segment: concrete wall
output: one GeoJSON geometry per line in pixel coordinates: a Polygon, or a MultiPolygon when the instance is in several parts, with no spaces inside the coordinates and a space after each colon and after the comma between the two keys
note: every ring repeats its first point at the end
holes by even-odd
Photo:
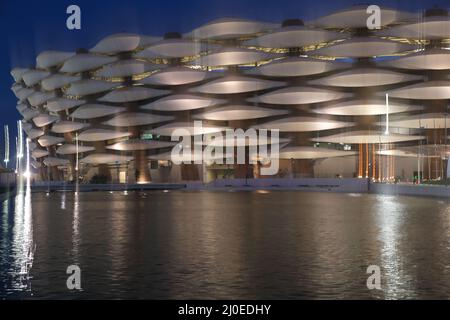
{"type": "Polygon", "coordinates": [[[293,189],[305,191],[322,191],[345,192],[367,192],[368,188],[368,179],[349,178],[345,179],[323,178],[309,178],[289,179],[275,178],[273,179],[267,178],[265,179],[227,179],[217,180],[208,184],[207,187],[216,188],[226,188],[230,187],[239,188],[244,187],[280,189],[286,188],[287,189],[293,189]]]}
{"type": "Polygon", "coordinates": [[[402,195],[421,196],[444,197],[450,197],[450,187],[443,186],[429,185],[395,184],[385,184],[375,183],[370,185],[370,192],[373,193],[395,195],[402,195]]]}

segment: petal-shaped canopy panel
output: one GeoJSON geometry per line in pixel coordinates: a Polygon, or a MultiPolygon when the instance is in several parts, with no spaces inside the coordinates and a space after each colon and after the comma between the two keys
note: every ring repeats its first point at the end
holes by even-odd
{"type": "Polygon", "coordinates": [[[87,101],[81,100],[70,99],[64,98],[55,98],[48,100],[45,106],[49,112],[57,112],[70,109],[81,105],[85,103],[87,101]]]}
{"type": "Polygon", "coordinates": [[[108,54],[112,54],[122,52],[133,51],[139,46],[141,39],[139,35],[126,33],[121,33],[119,34],[114,34],[106,37],[97,43],[95,47],[90,50],[91,52],[108,54]]]}
{"type": "Polygon", "coordinates": [[[53,123],[52,130],[50,131],[57,133],[67,133],[77,131],[89,126],[88,124],[70,121],[60,121],[54,124],[53,123]]]}
{"type": "Polygon", "coordinates": [[[248,99],[248,101],[255,102],[260,102],[268,104],[281,105],[288,105],[307,104],[316,103],[335,100],[341,99],[349,96],[349,94],[342,92],[303,86],[297,87],[290,87],[281,89],[264,94],[260,96],[255,97],[248,99]]]}
{"type": "Polygon", "coordinates": [[[258,37],[254,39],[246,41],[245,44],[251,46],[256,46],[272,48],[286,48],[301,47],[339,39],[345,39],[351,35],[342,33],[341,33],[318,29],[315,29],[303,26],[291,26],[287,27],[283,27],[272,32],[258,37]]]}
{"type": "Polygon", "coordinates": [[[217,51],[213,52],[207,55],[201,56],[191,64],[198,65],[209,67],[216,66],[224,66],[239,65],[252,64],[261,61],[276,57],[275,55],[263,52],[250,49],[240,48],[227,48],[217,51]]]}
{"type": "Polygon", "coordinates": [[[383,64],[390,67],[406,69],[417,70],[445,70],[450,69],[450,50],[438,49],[427,49],[419,52],[404,56],[384,62],[383,64]]]}
{"type": "Polygon", "coordinates": [[[332,149],[306,146],[293,146],[291,147],[286,147],[280,150],[279,155],[279,159],[316,159],[337,157],[357,155],[357,152],[332,149]]]}
{"type": "Polygon", "coordinates": [[[425,138],[424,136],[410,135],[406,135],[390,133],[388,135],[371,131],[353,131],[322,137],[310,139],[313,141],[320,142],[338,143],[357,144],[362,143],[364,144],[391,143],[420,140],[425,138]]]}
{"type": "Polygon", "coordinates": [[[74,96],[84,96],[92,94],[95,94],[107,91],[119,85],[117,83],[98,80],[86,79],[87,80],[82,80],[71,84],[66,93],[66,94],[74,96]]]}
{"type": "Polygon", "coordinates": [[[42,147],[46,147],[60,143],[64,142],[64,139],[65,138],[46,135],[45,136],[41,136],[38,140],[38,142],[42,147]]]}
{"type": "Polygon", "coordinates": [[[105,105],[101,104],[86,104],[77,108],[70,116],[74,118],[81,119],[91,119],[108,116],[122,112],[126,110],[126,108],[122,107],[105,105]]]}
{"type": "Polygon", "coordinates": [[[113,91],[98,99],[99,101],[106,102],[120,103],[121,102],[129,102],[143,100],[160,96],[169,93],[169,91],[142,87],[143,86],[136,86],[132,87],[129,87],[116,89],[113,91]]]}
{"type": "Polygon", "coordinates": [[[314,109],[314,111],[318,113],[342,116],[356,116],[379,115],[389,113],[389,114],[396,113],[421,110],[424,108],[423,107],[407,104],[402,104],[391,100],[389,103],[389,107],[387,109],[385,100],[381,99],[373,99],[365,100],[359,99],[361,100],[351,100],[314,109]]]}
{"type": "Polygon", "coordinates": [[[350,64],[328,60],[323,60],[301,57],[291,57],[289,58],[279,59],[263,65],[259,66],[247,71],[248,74],[269,76],[282,77],[291,77],[304,76],[318,74],[340,69],[347,68],[351,65],[350,64]]]}
{"type": "Polygon", "coordinates": [[[194,95],[188,94],[180,94],[176,95],[171,95],[155,101],[149,104],[144,105],[140,108],[148,110],[167,111],[180,111],[191,110],[209,107],[224,103],[226,102],[226,100],[194,95]]]}
{"type": "Polygon", "coordinates": [[[239,76],[227,76],[220,79],[212,81],[198,87],[192,89],[191,91],[196,92],[211,94],[232,94],[241,93],[264,90],[267,89],[282,86],[286,83],[278,81],[264,80],[255,78],[239,76]]]}
{"type": "Polygon", "coordinates": [[[310,117],[290,117],[267,122],[262,124],[255,125],[253,128],[260,129],[274,130],[278,130],[282,132],[302,132],[317,131],[334,129],[341,128],[350,127],[354,125],[353,123],[338,121],[329,119],[325,119],[310,117]]]}
{"type": "Polygon", "coordinates": [[[358,68],[339,73],[315,80],[309,82],[310,84],[343,87],[359,87],[380,86],[423,79],[421,76],[406,74],[383,69],[371,68],[358,68]]]}
{"type": "Polygon", "coordinates": [[[204,124],[204,123],[200,126],[195,127],[193,122],[177,122],[164,125],[152,130],[152,133],[159,135],[166,136],[170,136],[176,134],[180,136],[187,135],[187,136],[192,135],[200,135],[204,134],[215,133],[223,131],[227,129],[226,127],[214,126],[215,125],[204,124]]]}
{"type": "Polygon", "coordinates": [[[49,91],[61,88],[72,83],[76,82],[81,80],[81,76],[73,76],[62,74],[54,74],[49,77],[41,81],[41,86],[44,90],[49,91]]]}
{"type": "Polygon", "coordinates": [[[278,109],[274,109],[264,108],[246,105],[227,105],[227,106],[216,108],[212,110],[207,111],[196,116],[196,118],[201,119],[209,120],[226,121],[239,120],[254,119],[274,116],[281,115],[289,113],[289,110],[278,109]]]}
{"type": "Polygon", "coordinates": [[[339,57],[347,57],[352,58],[381,56],[390,55],[415,49],[414,46],[398,42],[388,40],[372,38],[364,38],[355,38],[336,43],[336,44],[320,48],[320,49],[310,52],[312,54],[324,56],[339,57]]]}
{"type": "Polygon", "coordinates": [[[179,85],[183,85],[197,82],[205,80],[209,75],[209,73],[205,71],[193,69],[185,67],[172,67],[164,69],[153,74],[148,77],[141,80],[140,83],[152,85],[172,85],[170,86],[179,85]]]}
{"type": "MultiPolygon", "coordinates": [[[[310,25],[326,28],[340,29],[357,28],[367,28],[368,12],[367,14],[368,5],[359,5],[337,11],[308,23],[310,25]]],[[[400,11],[388,8],[381,7],[380,15],[381,21],[381,26],[386,26],[395,23],[406,21],[417,18],[415,14],[400,11]]]]}
{"type": "Polygon", "coordinates": [[[96,69],[106,64],[113,63],[111,62],[117,61],[117,57],[103,56],[93,54],[84,53],[82,54],[78,54],[66,60],[61,69],[60,70],[61,72],[72,73],[77,73],[96,69]]]}
{"type": "Polygon", "coordinates": [[[59,118],[60,117],[56,116],[45,114],[41,114],[33,118],[33,121],[37,127],[43,127],[48,125],[58,120],[59,118]]]}
{"type": "Polygon", "coordinates": [[[175,146],[176,142],[167,141],[149,140],[127,140],[108,146],[107,145],[107,149],[119,151],[128,151],[145,150],[165,148],[175,146]]]}
{"type": "Polygon", "coordinates": [[[131,135],[129,132],[127,132],[112,130],[96,128],[97,129],[89,129],[85,131],[84,131],[78,135],[78,140],[87,142],[102,141],[110,140],[120,138],[127,137],[131,135]]]}
{"type": "Polygon", "coordinates": [[[75,55],[76,54],[72,52],[50,51],[44,51],[39,54],[36,59],[36,67],[45,69],[60,65],[62,64],[68,59],[75,55]]]}
{"type": "Polygon", "coordinates": [[[220,19],[214,20],[200,27],[195,29],[185,36],[190,37],[197,39],[224,39],[240,37],[248,35],[256,34],[265,30],[272,29],[276,26],[273,24],[263,23],[255,21],[240,19],[229,18],[220,19]]]}
{"type": "Polygon", "coordinates": [[[446,99],[450,99],[450,81],[429,81],[421,83],[400,88],[389,91],[389,96],[397,98],[411,99],[428,100],[446,99]]]}
{"type": "Polygon", "coordinates": [[[140,126],[147,125],[173,120],[175,118],[172,116],[167,116],[159,115],[144,113],[132,112],[127,113],[123,113],[103,123],[103,124],[111,126],[120,127],[140,126]]]}
{"type": "Polygon", "coordinates": [[[88,152],[96,150],[95,149],[95,148],[91,146],[82,146],[73,144],[64,144],[60,146],[59,146],[57,150],[56,151],[57,154],[65,155],[76,154],[77,152],[80,153],[88,152]]]}

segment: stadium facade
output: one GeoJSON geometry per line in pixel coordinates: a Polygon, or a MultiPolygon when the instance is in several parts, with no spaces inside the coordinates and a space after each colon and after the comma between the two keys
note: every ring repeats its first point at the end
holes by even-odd
{"type": "Polygon", "coordinates": [[[366,177],[378,181],[423,179],[438,180],[446,177],[448,121],[447,113],[450,96],[450,20],[447,10],[431,9],[419,14],[381,8],[380,29],[369,29],[367,7],[359,6],[336,12],[312,21],[293,19],[277,24],[237,19],[215,20],[185,34],[170,32],[161,37],[132,34],[114,34],[103,39],[91,49],[78,49],[73,52],[45,51],[38,55],[34,68],[15,67],[11,72],[15,82],[11,88],[18,99],[17,109],[23,117],[22,126],[30,142],[32,161],[38,180],[78,180],[86,182],[102,179],[113,182],[134,183],[190,181],[209,181],[222,178],[266,178],[260,174],[264,162],[240,164],[194,163],[172,164],[171,151],[176,142],[170,140],[172,131],[181,127],[192,133],[194,120],[202,120],[204,133],[220,132],[226,129],[279,129],[280,169],[274,177],[366,177]]]}

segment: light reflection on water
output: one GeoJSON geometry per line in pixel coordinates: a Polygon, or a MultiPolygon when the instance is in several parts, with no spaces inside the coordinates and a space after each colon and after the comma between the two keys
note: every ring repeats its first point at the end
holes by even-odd
{"type": "Polygon", "coordinates": [[[180,192],[74,193],[31,194],[27,189],[14,198],[3,200],[1,223],[1,254],[0,297],[19,298],[201,298],[289,298],[450,298],[450,211],[447,200],[383,195],[288,192],[180,192]],[[82,292],[70,292],[66,287],[66,268],[73,263],[80,266],[82,273],[82,292]],[[366,289],[367,265],[378,264],[382,271],[382,291],[366,289]]]}
{"type": "Polygon", "coordinates": [[[31,199],[31,192],[29,184],[25,188],[21,182],[17,194],[14,198],[14,204],[15,212],[11,217],[10,212],[10,199],[3,200],[2,211],[3,218],[2,221],[2,233],[1,268],[2,272],[7,274],[3,282],[3,289],[7,292],[27,292],[31,293],[31,272],[33,265],[35,249],[35,244],[33,238],[33,223],[31,199]],[[8,246],[8,240],[12,241],[8,246]]]}

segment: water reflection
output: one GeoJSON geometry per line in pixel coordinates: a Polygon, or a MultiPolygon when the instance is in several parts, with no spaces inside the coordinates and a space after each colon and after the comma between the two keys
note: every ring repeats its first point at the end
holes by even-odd
{"type": "Polygon", "coordinates": [[[10,273],[12,284],[11,289],[21,291],[31,291],[31,276],[30,274],[33,264],[36,247],[33,240],[33,221],[32,216],[31,189],[28,182],[24,190],[23,183],[19,183],[17,195],[15,197],[14,227],[12,232],[13,236],[11,247],[13,263],[13,267],[10,273]]]}
{"type": "Polygon", "coordinates": [[[447,204],[433,199],[389,196],[292,192],[162,192],[130,192],[126,195],[120,192],[65,193],[65,208],[61,204],[62,194],[33,194],[34,220],[31,208],[31,193],[26,189],[8,202],[3,202],[1,245],[1,268],[15,282],[6,284],[0,293],[22,291],[29,298],[31,269],[34,298],[72,298],[75,294],[67,291],[65,271],[68,265],[78,264],[82,271],[82,292],[76,293],[76,298],[159,298],[270,299],[333,298],[447,298],[450,284],[450,222],[447,204]],[[366,268],[374,263],[382,268],[382,291],[368,290],[366,268]]]}
{"type": "Polygon", "coordinates": [[[407,214],[403,203],[398,201],[397,197],[391,196],[379,195],[377,198],[377,209],[376,213],[378,232],[378,238],[381,243],[380,254],[380,266],[382,266],[384,273],[388,275],[383,282],[385,288],[384,292],[389,297],[396,297],[402,294],[399,289],[401,286],[402,281],[407,281],[403,272],[404,268],[402,264],[402,258],[398,251],[399,239],[402,235],[402,224],[404,220],[404,215],[407,214]]]}
{"type": "Polygon", "coordinates": [[[79,209],[80,205],[79,200],[79,194],[78,190],[76,190],[73,195],[74,199],[73,200],[73,212],[72,233],[72,247],[73,245],[72,252],[73,256],[74,264],[78,265],[79,263],[79,248],[81,240],[80,238],[79,225],[80,224],[79,219],[79,209]]]}

